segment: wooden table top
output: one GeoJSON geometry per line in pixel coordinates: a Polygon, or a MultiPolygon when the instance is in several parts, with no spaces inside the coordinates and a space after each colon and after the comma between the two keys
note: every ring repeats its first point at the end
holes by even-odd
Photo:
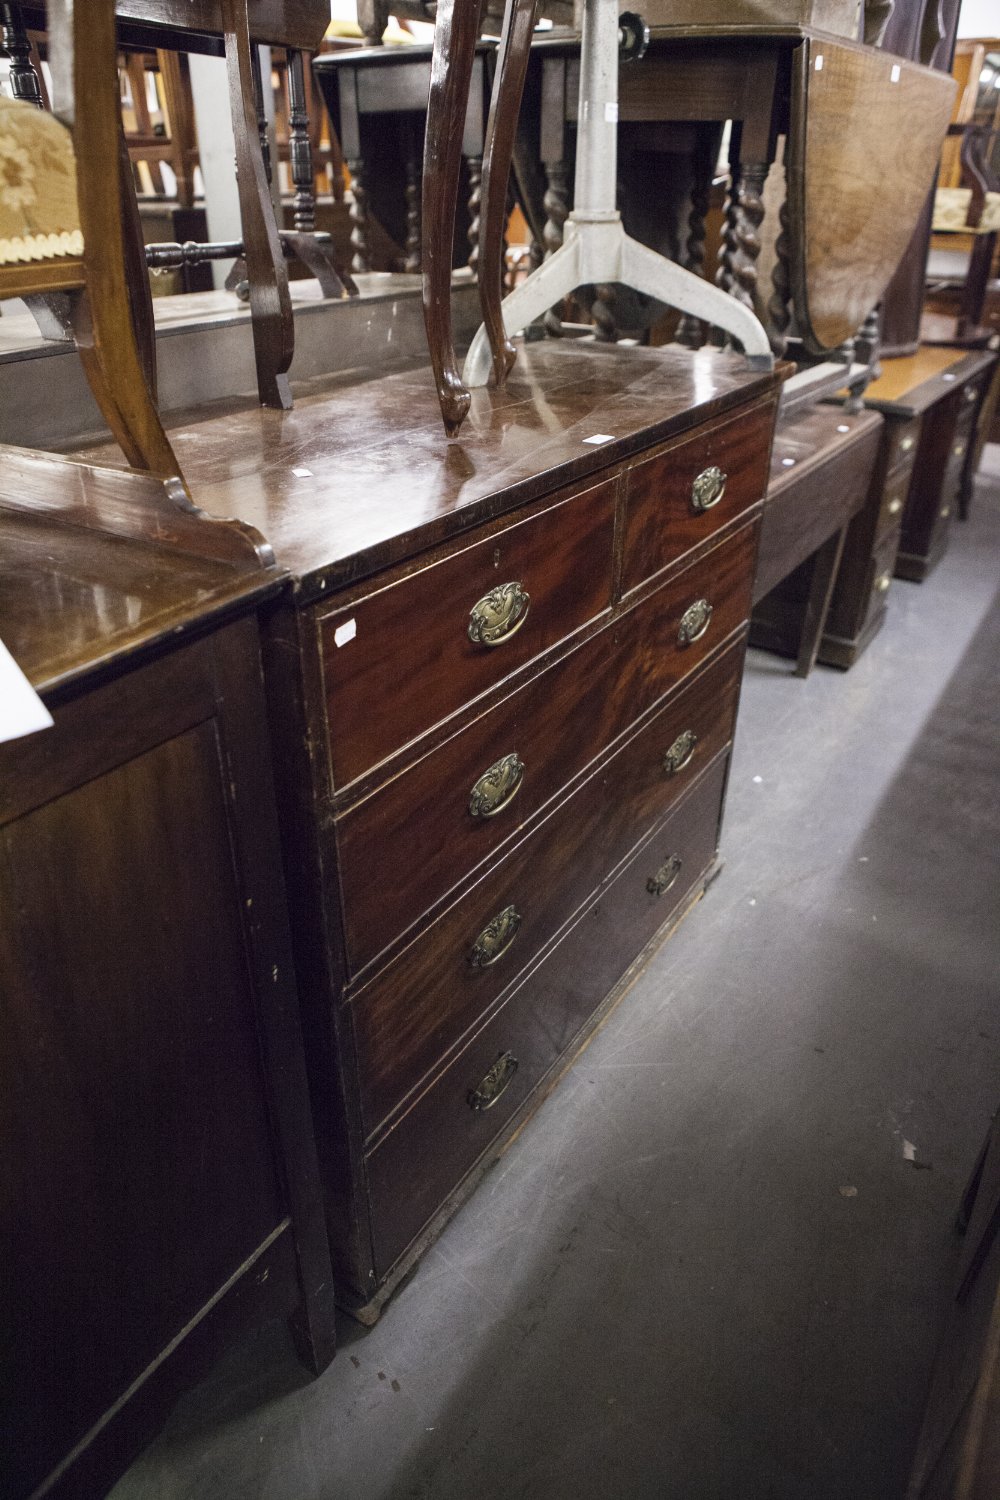
{"type": "Polygon", "coordinates": [[[779,423],[773,444],[768,490],[768,498],[801,478],[802,474],[822,465],[836,456],[842,449],[862,440],[874,428],[882,425],[883,418],[872,410],[850,415],[834,405],[818,405],[779,423]]]}
{"type": "Polygon", "coordinates": [[[93,672],[114,667],[158,645],[167,637],[173,640],[267,598],[280,590],[285,580],[279,571],[249,572],[160,548],[0,509],[0,636],[35,689],[44,694],[53,694],[93,672]]]}
{"type": "MultiPolygon", "coordinates": [[[[296,387],[294,408],[286,413],[231,403],[170,423],[170,436],[197,505],[216,515],[250,521],[272,542],[279,567],[289,571],[306,601],[399,561],[483,521],[583,479],[659,440],[670,437],[775,386],[777,376],[748,370],[742,356],[715,350],[625,348],[566,340],[523,345],[505,391],[477,390],[459,439],[449,442],[443,434],[429,365],[410,361],[391,373],[323,377],[296,387]]],[[[85,455],[102,464],[121,465],[121,457],[109,444],[85,455]]]]}
{"type": "Polygon", "coordinates": [[[895,415],[914,416],[925,411],[957,384],[966,381],[994,362],[996,355],[990,351],[969,351],[959,348],[924,345],[913,355],[883,360],[881,377],[867,387],[864,398],[866,405],[895,415]]]}

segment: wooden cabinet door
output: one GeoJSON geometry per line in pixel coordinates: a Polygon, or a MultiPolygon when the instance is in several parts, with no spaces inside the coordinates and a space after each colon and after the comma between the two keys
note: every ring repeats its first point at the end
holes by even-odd
{"type": "MultiPolygon", "coordinates": [[[[289,1230],[291,1200],[301,1193],[294,1136],[301,1131],[308,1169],[308,1125],[282,1085],[297,1086],[304,1101],[274,822],[261,699],[256,624],[249,619],[54,707],[55,729],[0,748],[0,1120],[5,1321],[0,1422],[5,1435],[5,1495],[28,1496],[100,1424],[137,1381],[142,1386],[242,1277],[264,1274],[264,1257],[289,1230]]],[[[299,1301],[293,1261],[283,1292],[286,1307],[299,1301]]],[[[315,1223],[303,1233],[322,1252],[315,1223]]],[[[123,1449],[110,1466],[112,1472],[131,1456],[123,1449]]]]}

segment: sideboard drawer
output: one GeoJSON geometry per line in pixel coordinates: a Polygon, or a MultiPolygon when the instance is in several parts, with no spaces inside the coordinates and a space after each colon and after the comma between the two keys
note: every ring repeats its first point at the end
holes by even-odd
{"type": "Polygon", "coordinates": [[[319,615],[319,628],[334,783],[342,787],[610,607],[616,479],[612,477],[467,545],[438,550],[413,572],[398,571],[382,586],[335,611],[319,615]]]}
{"type": "Polygon", "coordinates": [[[766,492],[774,416],[770,401],[733,420],[717,423],[631,467],[627,476],[627,511],[622,589],[626,593],[671,564],[747,508],[761,500],[766,492]]]}
{"type": "Polygon", "coordinates": [[[558,809],[351,1000],[365,1130],[367,1136],[533,959],[538,951],[662,815],[682,797],[692,780],[731,740],[744,649],[741,642],[679,694],[558,809]],[[485,934],[502,955],[489,964],[472,962],[477,940],[485,934]]]}
{"type": "Polygon", "coordinates": [[[752,530],[731,539],[455,735],[336,820],[345,916],[345,935],[349,967],[354,974],[512,835],[653,703],[745,621],[748,604],[746,576],[752,567],[752,530]],[[713,607],[704,637],[681,647],[676,641],[684,612],[702,598],[713,607]],[[485,812],[476,788],[494,786],[493,803],[485,812]]]}
{"type": "Polygon", "coordinates": [[[468,1045],[427,1088],[368,1158],[367,1167],[377,1275],[384,1276],[572,1041],[595,1008],[640,951],[697,886],[713,858],[716,847],[726,763],[724,756],[694,787],[661,828],[468,1045]]]}

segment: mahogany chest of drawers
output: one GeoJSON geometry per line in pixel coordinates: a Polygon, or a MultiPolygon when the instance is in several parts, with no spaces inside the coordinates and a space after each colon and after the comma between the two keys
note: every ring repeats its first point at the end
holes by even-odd
{"type": "Polygon", "coordinates": [[[200,504],[259,525],[294,582],[266,631],[265,663],[306,1048],[339,1295],[368,1317],[531,1106],[644,947],[700,892],[715,859],[777,395],[774,376],[748,373],[739,357],[713,352],[601,349],[551,343],[526,348],[503,395],[479,392],[459,443],[442,439],[429,378],[422,368],[314,390],[284,414],[256,410],[175,430],[171,436],[200,504]]]}

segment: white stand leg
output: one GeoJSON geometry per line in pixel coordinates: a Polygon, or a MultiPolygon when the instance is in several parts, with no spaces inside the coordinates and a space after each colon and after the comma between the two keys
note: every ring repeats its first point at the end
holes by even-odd
{"type": "MultiPolygon", "coordinates": [[[[585,0],[582,37],[574,209],[566,221],[564,244],[503,301],[503,324],[510,337],[583,285],[621,283],[726,331],[741,343],[752,368],[773,369],[773,357],[764,328],[752,312],[721,289],[626,236],[616,207],[618,36],[616,8],[607,0],[585,0]]],[[[463,381],[469,387],[486,385],[492,364],[485,328],[479,327],[464,364],[463,381]]]]}

